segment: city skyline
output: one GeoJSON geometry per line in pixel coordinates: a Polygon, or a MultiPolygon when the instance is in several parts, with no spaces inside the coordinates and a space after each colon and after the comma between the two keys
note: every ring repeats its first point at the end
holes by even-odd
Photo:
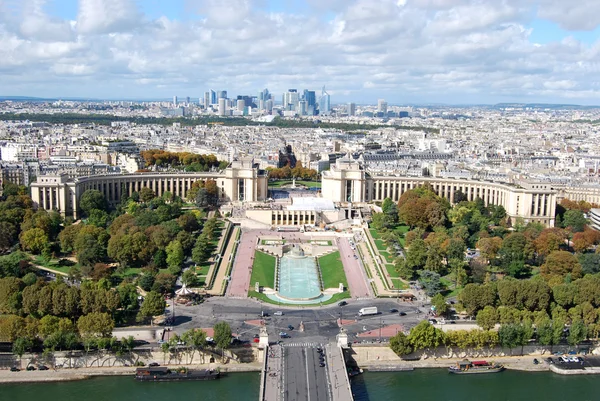
{"type": "Polygon", "coordinates": [[[0,52],[0,70],[3,74],[1,95],[52,98],[134,99],[169,99],[174,95],[198,98],[209,88],[227,88],[231,93],[255,95],[258,90],[265,87],[278,96],[292,87],[317,89],[326,86],[333,103],[376,104],[382,97],[390,104],[437,104],[553,103],[589,105],[596,103],[599,93],[597,75],[600,56],[599,25],[600,5],[590,0],[571,4],[550,0],[520,2],[508,0],[502,2],[458,0],[342,1],[259,1],[239,0],[228,2],[179,0],[171,2],[119,0],[31,0],[23,2],[0,0],[0,36],[6,45],[0,52]]]}

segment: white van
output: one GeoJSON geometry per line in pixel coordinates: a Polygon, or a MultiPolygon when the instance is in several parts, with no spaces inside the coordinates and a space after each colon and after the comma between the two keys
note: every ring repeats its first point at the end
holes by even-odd
{"type": "Polygon", "coordinates": [[[283,316],[283,312],[281,311],[276,311],[272,314],[275,316],[283,316]]]}

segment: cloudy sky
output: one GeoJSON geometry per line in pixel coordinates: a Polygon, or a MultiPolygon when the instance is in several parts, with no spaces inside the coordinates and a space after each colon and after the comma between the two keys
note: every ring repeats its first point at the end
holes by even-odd
{"type": "Polygon", "coordinates": [[[265,87],[278,94],[289,88],[320,90],[325,84],[333,102],[373,103],[383,97],[391,104],[444,102],[454,104],[510,102],[530,102],[600,104],[600,0],[0,0],[0,95],[149,99],[190,96],[196,98],[209,89],[226,89],[231,94],[254,94],[265,87]]]}

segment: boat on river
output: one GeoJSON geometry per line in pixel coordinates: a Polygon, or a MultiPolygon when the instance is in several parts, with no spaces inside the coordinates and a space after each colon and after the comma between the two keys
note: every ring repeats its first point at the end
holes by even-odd
{"type": "Polygon", "coordinates": [[[499,373],[505,369],[503,365],[494,363],[490,363],[486,361],[474,361],[464,360],[459,362],[454,366],[449,367],[448,370],[450,373],[457,374],[471,374],[494,373],[499,373]]]}
{"type": "Polygon", "coordinates": [[[172,370],[166,367],[146,367],[142,368],[136,368],[135,380],[140,381],[160,382],[175,381],[191,381],[214,380],[221,378],[221,373],[217,370],[190,370],[186,368],[183,368],[172,370]]]}

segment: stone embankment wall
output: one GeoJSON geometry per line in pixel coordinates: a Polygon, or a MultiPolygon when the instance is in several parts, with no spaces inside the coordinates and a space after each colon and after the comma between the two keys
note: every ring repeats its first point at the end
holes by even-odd
{"type": "MultiPolygon", "coordinates": [[[[237,349],[225,350],[223,358],[220,351],[193,351],[182,348],[172,349],[166,353],[157,348],[142,350],[135,350],[131,353],[125,352],[120,355],[106,351],[96,351],[88,353],[81,351],[68,352],[58,351],[46,356],[39,354],[25,354],[20,360],[21,367],[25,369],[28,364],[45,364],[49,366],[68,368],[107,367],[133,366],[137,363],[147,364],[151,362],[156,362],[162,365],[187,365],[208,364],[214,362],[222,363],[226,365],[237,365],[256,362],[260,360],[262,351],[255,347],[247,347],[237,349]]],[[[17,367],[20,363],[17,356],[15,360],[17,367]]]]}
{"type": "MultiPolygon", "coordinates": [[[[392,351],[387,344],[366,346],[358,345],[353,345],[347,355],[351,356],[356,362],[360,366],[379,364],[401,363],[413,360],[421,360],[431,358],[449,359],[452,358],[484,358],[514,356],[524,355],[539,356],[547,356],[557,352],[567,353],[575,348],[564,345],[553,346],[552,348],[535,345],[513,348],[515,349],[504,349],[500,347],[477,349],[473,348],[463,349],[440,347],[434,350],[424,350],[412,353],[401,358],[392,351]]],[[[591,352],[594,354],[600,353],[600,349],[595,349],[591,352]]]]}

